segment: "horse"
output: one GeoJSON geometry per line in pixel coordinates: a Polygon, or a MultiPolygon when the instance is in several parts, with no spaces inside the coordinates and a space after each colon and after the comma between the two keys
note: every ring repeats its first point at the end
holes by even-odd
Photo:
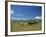
{"type": "Polygon", "coordinates": [[[36,22],[30,22],[27,24],[32,25],[38,23],[36,22]]]}

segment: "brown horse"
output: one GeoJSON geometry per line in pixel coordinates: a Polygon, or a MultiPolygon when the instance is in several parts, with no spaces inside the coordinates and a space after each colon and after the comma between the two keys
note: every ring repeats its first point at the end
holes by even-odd
{"type": "Polygon", "coordinates": [[[32,25],[38,23],[36,22],[30,22],[27,24],[32,25]]]}

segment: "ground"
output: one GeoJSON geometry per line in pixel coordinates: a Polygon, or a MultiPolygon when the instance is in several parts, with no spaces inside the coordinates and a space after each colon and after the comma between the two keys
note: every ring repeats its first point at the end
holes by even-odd
{"type": "Polygon", "coordinates": [[[25,31],[38,31],[42,29],[42,27],[41,22],[33,24],[27,24],[30,22],[19,21],[15,21],[13,22],[12,20],[11,25],[11,31],[14,32],[25,31]]]}

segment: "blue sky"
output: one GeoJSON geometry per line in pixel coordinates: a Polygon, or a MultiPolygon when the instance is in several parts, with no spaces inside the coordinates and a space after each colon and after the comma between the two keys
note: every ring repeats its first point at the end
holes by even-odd
{"type": "Polygon", "coordinates": [[[11,18],[14,19],[20,19],[18,20],[23,19],[21,20],[26,19],[24,20],[29,19],[34,19],[35,17],[39,17],[40,19],[42,11],[40,10],[42,10],[41,6],[30,6],[18,5],[11,5],[11,18]]]}

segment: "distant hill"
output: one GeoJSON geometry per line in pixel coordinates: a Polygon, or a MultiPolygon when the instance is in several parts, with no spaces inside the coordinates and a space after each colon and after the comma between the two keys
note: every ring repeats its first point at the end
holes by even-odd
{"type": "Polygon", "coordinates": [[[41,19],[31,19],[33,20],[30,19],[28,20],[11,20],[11,22],[41,22],[41,19]]]}

